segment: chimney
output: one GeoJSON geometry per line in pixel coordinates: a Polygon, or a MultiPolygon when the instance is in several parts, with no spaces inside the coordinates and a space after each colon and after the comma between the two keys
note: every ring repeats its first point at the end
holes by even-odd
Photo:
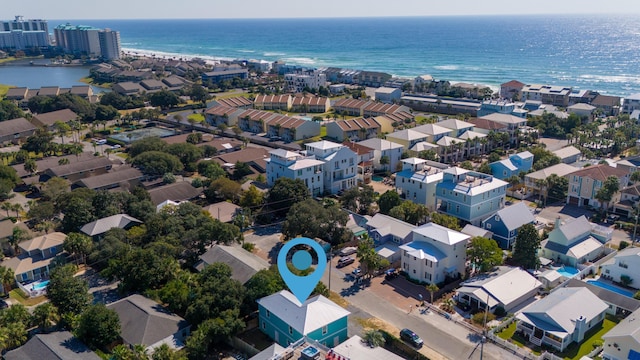
{"type": "Polygon", "coordinates": [[[575,335],[577,335],[577,338],[575,338],[575,341],[579,343],[580,342],[584,339],[585,334],[587,331],[586,319],[582,316],[580,316],[575,322],[575,335]]]}
{"type": "Polygon", "coordinates": [[[558,216],[555,221],[555,228],[559,228],[562,224],[561,222],[561,218],[562,217],[558,216]]]}

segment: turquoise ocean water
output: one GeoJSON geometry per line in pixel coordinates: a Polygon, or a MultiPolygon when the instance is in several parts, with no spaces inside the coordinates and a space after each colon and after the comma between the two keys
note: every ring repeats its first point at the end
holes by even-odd
{"type": "MultiPolygon", "coordinates": [[[[573,86],[578,89],[590,89],[613,95],[625,95],[640,92],[640,23],[632,16],[575,15],[571,16],[509,16],[377,18],[303,19],[143,20],[75,20],[70,23],[105,27],[120,31],[123,50],[144,52],[152,51],[162,56],[196,56],[219,59],[247,59],[284,60],[289,63],[313,67],[331,66],[382,71],[401,76],[433,75],[437,79],[485,84],[495,87],[514,78],[523,82],[573,86]]],[[[66,21],[49,20],[51,28],[66,21]]]]}

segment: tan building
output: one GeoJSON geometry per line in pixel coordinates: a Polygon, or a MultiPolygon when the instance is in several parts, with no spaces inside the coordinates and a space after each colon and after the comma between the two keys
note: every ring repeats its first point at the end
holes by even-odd
{"type": "MultiPolygon", "coordinates": [[[[618,178],[620,183],[620,189],[626,187],[628,183],[630,174],[625,170],[612,167],[606,164],[599,164],[590,166],[568,174],[569,184],[567,203],[579,206],[587,206],[600,207],[602,204],[595,198],[598,191],[609,176],[614,176],[618,178]]],[[[619,191],[608,204],[609,207],[620,200],[620,192],[619,191]]]]}

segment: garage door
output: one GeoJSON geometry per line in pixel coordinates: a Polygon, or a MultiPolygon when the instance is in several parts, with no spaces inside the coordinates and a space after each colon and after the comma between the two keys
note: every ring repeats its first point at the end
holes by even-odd
{"type": "Polygon", "coordinates": [[[579,199],[576,197],[569,197],[569,204],[574,205],[578,205],[579,203],[579,199]]]}

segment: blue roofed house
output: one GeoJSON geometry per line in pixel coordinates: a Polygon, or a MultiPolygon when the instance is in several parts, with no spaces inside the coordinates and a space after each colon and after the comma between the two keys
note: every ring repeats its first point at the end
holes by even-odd
{"type": "Polygon", "coordinates": [[[436,189],[436,200],[439,205],[438,211],[458,218],[466,222],[477,226],[481,224],[481,221],[503,208],[507,189],[508,183],[489,175],[456,167],[443,170],[443,181],[437,184],[436,189]]]}
{"type": "Polygon", "coordinates": [[[482,226],[484,229],[489,230],[493,233],[493,239],[496,240],[502,249],[510,249],[515,241],[519,228],[526,224],[533,224],[535,219],[529,207],[523,202],[520,202],[504,208],[498,211],[493,215],[483,221],[482,226]]]}
{"type": "Polygon", "coordinates": [[[433,223],[428,223],[413,230],[413,241],[401,246],[402,254],[402,270],[407,273],[410,278],[422,282],[440,284],[447,278],[456,278],[461,274],[465,274],[466,250],[470,236],[433,223]]]}
{"type": "Polygon", "coordinates": [[[280,345],[285,347],[305,337],[317,341],[326,346],[336,346],[347,339],[347,323],[350,312],[321,295],[313,297],[301,304],[294,295],[288,291],[284,290],[257,300],[259,308],[259,324],[261,331],[280,345]]]}
{"type": "Polygon", "coordinates": [[[443,177],[442,171],[450,166],[444,164],[419,158],[414,157],[402,160],[402,171],[396,173],[395,185],[405,199],[409,200],[415,203],[424,205],[431,211],[435,210],[436,204],[436,200],[435,196],[437,184],[442,181],[443,177]]]}
{"type": "Polygon", "coordinates": [[[603,227],[590,223],[584,215],[578,218],[572,219],[563,224],[560,218],[556,219],[554,229],[549,233],[549,237],[541,243],[541,247],[539,251],[539,256],[570,266],[575,267],[579,264],[593,261],[605,252],[604,243],[609,240],[611,236],[611,232],[607,232],[603,227]]]}
{"type": "Polygon", "coordinates": [[[365,227],[369,235],[374,241],[375,249],[377,254],[392,263],[399,261],[401,255],[399,246],[407,243],[412,240],[412,231],[417,227],[413,225],[384,214],[378,213],[371,218],[365,225],[365,227]]]}
{"type": "Polygon", "coordinates": [[[523,172],[525,173],[532,169],[534,155],[528,151],[524,151],[516,154],[510,155],[508,159],[497,161],[490,164],[493,176],[499,179],[507,179],[512,176],[516,176],[523,172]]]}
{"type": "Polygon", "coordinates": [[[562,288],[553,292],[544,298],[535,302],[516,314],[517,326],[517,331],[522,332],[534,344],[540,346],[544,344],[561,351],[565,350],[572,342],[580,343],[585,339],[585,335],[589,330],[600,328],[608,308],[607,304],[586,288],[562,288]]]}

